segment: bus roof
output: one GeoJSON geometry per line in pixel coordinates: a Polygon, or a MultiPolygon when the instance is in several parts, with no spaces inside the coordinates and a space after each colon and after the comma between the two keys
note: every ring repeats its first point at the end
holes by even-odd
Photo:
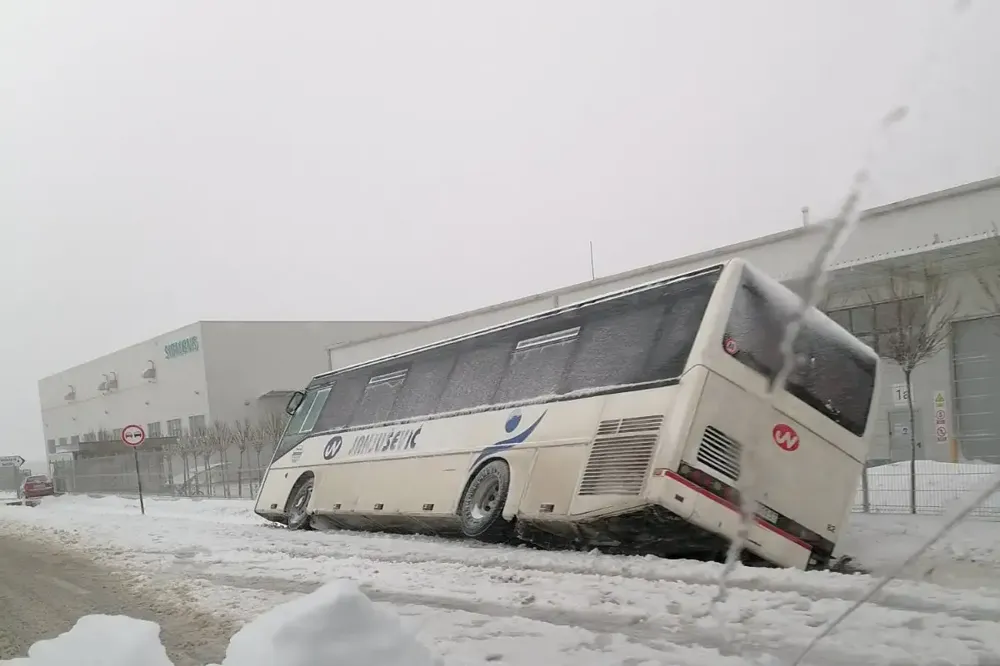
{"type": "Polygon", "coordinates": [[[369,366],[373,366],[474,338],[494,332],[507,329],[576,309],[656,288],[672,282],[695,278],[724,268],[731,263],[745,263],[740,259],[730,259],[722,262],[718,262],[684,273],[663,277],[554,308],[503,323],[405,350],[315,375],[310,384],[320,382],[331,377],[369,366]]]}

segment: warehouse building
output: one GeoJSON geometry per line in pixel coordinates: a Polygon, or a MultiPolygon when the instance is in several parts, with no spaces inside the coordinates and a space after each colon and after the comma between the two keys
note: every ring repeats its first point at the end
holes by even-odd
{"type": "MultiPolygon", "coordinates": [[[[280,414],[288,396],[327,364],[326,347],[333,341],[345,342],[403,330],[419,323],[394,321],[300,322],[200,321],[39,380],[38,387],[48,463],[120,455],[125,448],[119,440],[121,429],[130,424],[142,425],[149,439],[142,449],[147,454],[169,448],[182,434],[207,430],[214,423],[261,422],[268,414],[280,414]]],[[[107,470],[108,479],[91,478],[89,490],[100,490],[102,483],[134,486],[134,479],[110,479],[117,475],[118,463],[107,470]]],[[[169,484],[149,479],[148,486],[169,484]]]]}
{"type": "MultiPolygon", "coordinates": [[[[946,321],[940,344],[914,372],[912,380],[919,458],[946,461],[980,461],[1000,463],[1000,316],[1000,236],[995,225],[1000,216],[1000,178],[993,178],[866,210],[857,228],[834,260],[829,294],[822,306],[837,322],[876,348],[883,347],[887,332],[899,325],[900,313],[914,312],[916,303],[933,310],[946,321]]],[[[825,229],[806,224],[802,227],[699,254],[419,325],[399,332],[380,333],[362,341],[345,341],[329,346],[327,363],[333,369],[427,344],[668,275],[684,272],[739,256],[792,287],[800,285],[808,264],[818,251],[825,229]]],[[[871,457],[875,462],[910,458],[909,410],[900,367],[884,361],[885,372],[871,457]]]]}

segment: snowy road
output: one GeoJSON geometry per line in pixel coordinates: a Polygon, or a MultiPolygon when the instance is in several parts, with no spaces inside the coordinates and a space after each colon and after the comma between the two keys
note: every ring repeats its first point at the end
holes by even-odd
{"type": "Polygon", "coordinates": [[[170,656],[178,666],[195,666],[221,659],[225,641],[234,629],[233,624],[208,613],[200,613],[185,605],[168,603],[137,595],[131,591],[128,576],[108,569],[94,562],[85,554],[55,545],[43,545],[27,539],[0,538],[0,660],[21,655],[36,641],[53,637],[70,629],[81,616],[94,613],[123,614],[158,622],[170,656]]]}
{"type": "MultiPolygon", "coordinates": [[[[704,563],[570,553],[552,553],[419,538],[349,533],[295,533],[267,525],[252,514],[246,501],[148,500],[146,517],[139,515],[137,501],[118,498],[67,497],[48,500],[35,509],[0,507],[0,535],[36,535],[88,553],[114,567],[142,573],[146,584],[195,601],[205,610],[241,621],[335,577],[356,579],[373,600],[390,605],[449,664],[533,664],[587,666],[607,663],[694,665],[776,664],[789,657],[872,583],[870,577],[740,568],[735,575],[729,600],[710,608],[720,567],[704,563]]],[[[841,630],[820,645],[809,664],[1000,664],[1000,557],[1000,524],[981,523],[966,525],[956,539],[935,550],[913,575],[946,582],[948,586],[910,580],[893,583],[874,605],[863,607],[841,630]]],[[[932,524],[933,518],[862,517],[849,538],[850,551],[874,567],[885,565],[900,550],[912,546],[932,524]]]]}

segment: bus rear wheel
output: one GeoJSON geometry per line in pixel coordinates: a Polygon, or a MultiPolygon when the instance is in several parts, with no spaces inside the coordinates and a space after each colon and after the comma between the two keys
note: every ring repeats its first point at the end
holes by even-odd
{"type": "Polygon", "coordinates": [[[291,494],[286,509],[286,524],[289,529],[293,530],[308,529],[309,525],[308,505],[313,491],[314,479],[310,477],[297,485],[291,494]]]}
{"type": "Polygon", "coordinates": [[[503,519],[502,515],[508,494],[510,482],[509,468],[503,460],[497,460],[487,464],[479,470],[468,485],[463,495],[459,510],[459,516],[462,532],[467,537],[492,542],[505,540],[509,531],[509,526],[503,519]]]}

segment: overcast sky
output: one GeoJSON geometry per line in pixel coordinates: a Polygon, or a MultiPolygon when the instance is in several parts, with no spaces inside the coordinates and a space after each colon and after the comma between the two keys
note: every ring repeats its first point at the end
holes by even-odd
{"type": "Polygon", "coordinates": [[[1000,174],[1000,95],[996,93],[1000,3],[980,1],[955,19],[951,0],[699,1],[334,2],[329,0],[177,2],[173,0],[54,2],[24,0],[0,5],[0,306],[5,321],[0,354],[0,452],[43,456],[37,379],[197,319],[429,319],[589,278],[588,240],[595,241],[597,273],[608,274],[796,226],[805,203],[819,216],[831,212],[859,165],[875,122],[894,104],[912,103],[913,111],[876,171],[868,206],[1000,174]],[[938,60],[919,65],[932,43],[951,27],[938,60]]]}

